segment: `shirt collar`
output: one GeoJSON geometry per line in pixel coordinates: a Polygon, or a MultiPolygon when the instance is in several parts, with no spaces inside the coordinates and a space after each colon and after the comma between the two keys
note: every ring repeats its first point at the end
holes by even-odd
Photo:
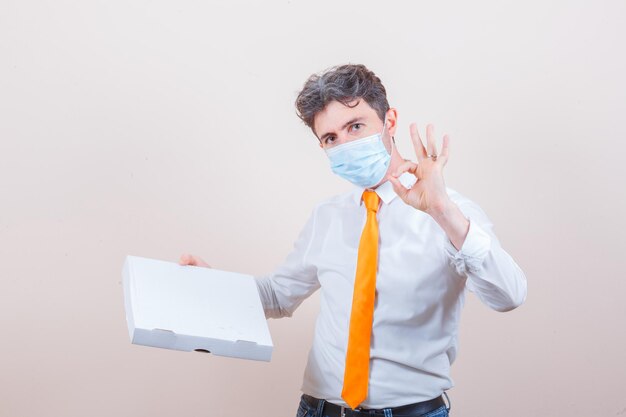
{"type": "MultiPolygon", "coordinates": [[[[393,184],[388,180],[387,180],[381,184],[374,190],[385,204],[389,204],[397,195],[393,189],[393,184]]],[[[416,178],[413,174],[406,172],[398,177],[400,181],[405,187],[409,188],[416,182],[416,178]]],[[[356,204],[360,205],[362,200],[362,195],[365,189],[364,187],[355,186],[352,192],[353,194],[353,198],[356,204]]]]}

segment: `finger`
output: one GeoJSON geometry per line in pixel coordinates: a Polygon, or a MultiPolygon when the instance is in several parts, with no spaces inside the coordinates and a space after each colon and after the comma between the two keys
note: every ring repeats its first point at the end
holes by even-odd
{"type": "Polygon", "coordinates": [[[427,142],[428,155],[437,155],[436,145],[435,141],[434,132],[434,127],[432,124],[428,124],[426,128],[427,142]]]}
{"type": "Polygon", "coordinates": [[[409,191],[397,178],[391,177],[389,179],[392,184],[393,188],[396,193],[402,200],[406,202],[409,191]]]}
{"type": "Polygon", "coordinates": [[[180,257],[179,264],[182,265],[187,265],[205,267],[211,268],[211,266],[198,257],[194,257],[193,255],[189,254],[184,254],[180,257]]]}
{"type": "Polygon", "coordinates": [[[409,172],[415,175],[418,165],[415,163],[409,160],[405,160],[402,164],[398,166],[392,174],[395,178],[399,176],[405,172],[409,172]]]}
{"type": "Polygon", "coordinates": [[[438,156],[438,160],[442,162],[444,166],[446,164],[449,156],[449,142],[450,140],[448,135],[446,133],[443,138],[442,149],[440,155],[438,156]]]}
{"type": "Polygon", "coordinates": [[[420,136],[415,121],[410,126],[410,134],[416,154],[417,159],[419,163],[420,162],[427,157],[427,153],[420,136]]]}
{"type": "Polygon", "coordinates": [[[193,257],[193,261],[194,261],[193,265],[201,267],[205,267],[210,268],[210,265],[207,263],[202,259],[198,257],[193,257]]]}

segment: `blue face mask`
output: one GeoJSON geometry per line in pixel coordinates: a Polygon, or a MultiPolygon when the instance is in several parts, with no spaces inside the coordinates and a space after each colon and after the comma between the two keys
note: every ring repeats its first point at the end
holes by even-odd
{"type": "MultiPolygon", "coordinates": [[[[385,130],[386,120],[385,121],[382,132],[363,138],[355,140],[327,149],[326,153],[330,161],[331,168],[334,173],[360,187],[367,188],[374,186],[384,178],[391,160],[391,156],[384,146],[382,136],[385,130]]],[[[393,151],[393,140],[392,142],[392,153],[393,151]]]]}

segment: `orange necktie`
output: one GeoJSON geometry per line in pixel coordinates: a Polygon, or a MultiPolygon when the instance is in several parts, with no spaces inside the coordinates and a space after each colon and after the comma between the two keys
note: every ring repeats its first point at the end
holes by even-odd
{"type": "Polygon", "coordinates": [[[373,191],[365,190],[362,197],[367,209],[367,219],[360,239],[352,305],[344,378],[342,397],[353,410],[367,397],[369,374],[370,342],[372,327],[375,296],[377,264],[378,258],[378,239],[379,235],[376,217],[380,200],[378,195],[373,191]]]}

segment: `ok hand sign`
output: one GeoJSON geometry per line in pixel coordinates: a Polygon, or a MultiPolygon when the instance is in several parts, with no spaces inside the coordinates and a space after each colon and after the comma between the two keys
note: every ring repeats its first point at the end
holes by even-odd
{"type": "Polygon", "coordinates": [[[443,168],[448,161],[449,136],[444,134],[441,153],[437,154],[433,124],[428,124],[426,128],[427,143],[428,151],[424,146],[418,131],[416,123],[411,123],[410,128],[411,138],[414,146],[418,163],[407,160],[399,166],[389,179],[393,186],[394,190],[404,202],[431,215],[435,214],[444,210],[450,202],[446,189],[443,177],[443,168]],[[405,172],[415,175],[416,181],[412,188],[408,189],[396,178],[405,172]]]}

